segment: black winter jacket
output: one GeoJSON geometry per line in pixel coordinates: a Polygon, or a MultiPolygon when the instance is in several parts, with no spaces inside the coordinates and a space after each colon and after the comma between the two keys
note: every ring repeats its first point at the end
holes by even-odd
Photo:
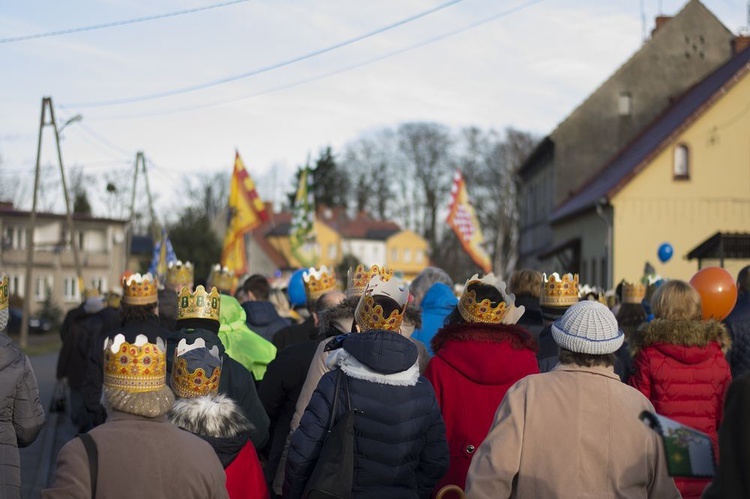
{"type": "Polygon", "coordinates": [[[167,379],[170,379],[171,371],[175,349],[180,340],[184,338],[191,344],[198,338],[202,338],[209,349],[216,345],[219,350],[222,361],[222,372],[218,392],[226,395],[234,401],[241,409],[254,428],[251,432],[251,439],[256,449],[262,449],[268,441],[269,427],[269,419],[261,403],[256,390],[253,376],[246,368],[226,354],[222,342],[216,333],[203,329],[178,329],[167,338],[167,379]]]}
{"type": "Polygon", "coordinates": [[[737,303],[730,314],[724,321],[729,331],[732,341],[732,345],[727,357],[729,362],[733,378],[737,378],[744,373],[750,370],[750,294],[744,293],[738,297],[737,303]]]}
{"type": "Polygon", "coordinates": [[[267,301],[246,301],[241,304],[246,314],[246,323],[251,330],[261,336],[265,339],[272,342],[274,334],[281,329],[290,325],[290,320],[280,317],[275,308],[271,302],[267,301]]]}
{"type": "MultiPolygon", "coordinates": [[[[333,352],[328,362],[345,372],[353,407],[356,411],[353,498],[428,498],[437,482],[448,469],[449,457],[444,424],[432,386],[424,377],[419,376],[416,347],[405,337],[386,331],[372,331],[348,336],[342,341],[342,348],[333,352]]],[[[292,439],[288,454],[284,488],[286,497],[293,499],[300,497],[319,456],[324,440],[332,408],[337,371],[335,369],[323,376],[292,439]]],[[[340,389],[339,400],[346,401],[343,383],[340,389]]],[[[338,407],[343,413],[345,403],[338,407]]]]}
{"type": "Polygon", "coordinates": [[[295,324],[282,328],[273,335],[272,342],[277,348],[278,352],[289,346],[298,343],[315,340],[318,336],[319,332],[315,325],[313,316],[306,318],[301,324],[295,324]]]}
{"type": "Polygon", "coordinates": [[[515,307],[524,306],[525,310],[524,314],[519,320],[516,325],[523,327],[529,331],[536,340],[539,340],[540,333],[544,328],[544,322],[539,302],[539,299],[529,295],[516,296],[515,307]]]}

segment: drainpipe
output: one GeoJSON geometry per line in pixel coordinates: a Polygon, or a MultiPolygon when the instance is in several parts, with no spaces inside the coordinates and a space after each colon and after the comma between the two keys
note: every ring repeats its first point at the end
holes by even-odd
{"type": "Polygon", "coordinates": [[[608,216],[604,213],[604,208],[608,203],[607,198],[603,197],[597,201],[596,206],[597,215],[604,221],[607,226],[607,233],[605,241],[605,245],[607,262],[607,268],[605,286],[606,291],[612,287],[613,259],[613,246],[612,242],[613,234],[613,229],[612,222],[608,216]]]}

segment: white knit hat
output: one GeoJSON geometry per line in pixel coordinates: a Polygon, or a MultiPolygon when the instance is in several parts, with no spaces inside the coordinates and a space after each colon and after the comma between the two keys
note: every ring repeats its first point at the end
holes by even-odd
{"type": "Polygon", "coordinates": [[[579,353],[601,355],[612,353],[619,349],[624,340],[624,333],[619,330],[616,318],[606,306],[596,301],[582,301],[570,307],[561,318],[551,326],[552,336],[558,345],[568,350],[579,353]]]}

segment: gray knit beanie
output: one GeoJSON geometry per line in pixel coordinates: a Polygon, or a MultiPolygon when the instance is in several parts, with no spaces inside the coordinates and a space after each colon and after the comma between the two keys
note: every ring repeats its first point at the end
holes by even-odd
{"type": "Polygon", "coordinates": [[[596,355],[602,355],[612,353],[618,350],[624,341],[624,333],[619,330],[616,318],[606,306],[598,302],[592,301],[582,301],[570,307],[561,318],[551,326],[552,336],[559,346],[573,352],[596,355]]]}

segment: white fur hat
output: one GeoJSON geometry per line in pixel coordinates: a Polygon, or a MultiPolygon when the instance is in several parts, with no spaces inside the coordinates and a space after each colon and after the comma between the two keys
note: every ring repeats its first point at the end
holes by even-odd
{"type": "Polygon", "coordinates": [[[618,350],[624,341],[624,333],[619,330],[616,318],[606,306],[596,301],[582,301],[570,307],[561,318],[554,323],[551,327],[552,336],[558,345],[573,352],[597,355],[602,355],[612,353],[618,350]]]}

